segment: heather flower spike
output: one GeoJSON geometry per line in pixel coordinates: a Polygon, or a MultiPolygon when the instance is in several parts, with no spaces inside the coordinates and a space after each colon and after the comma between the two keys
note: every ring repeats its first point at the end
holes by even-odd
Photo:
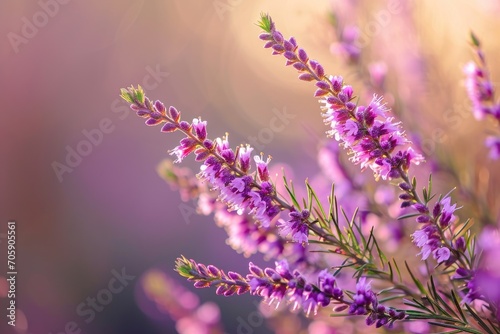
{"type": "Polygon", "coordinates": [[[362,169],[371,168],[377,178],[390,179],[404,177],[411,163],[418,165],[424,159],[410,147],[402,149],[410,144],[404,135],[399,122],[395,122],[393,117],[388,116],[389,110],[380,97],[374,96],[371,102],[366,106],[357,106],[354,102],[355,97],[352,87],[344,84],[342,76],[326,76],[323,66],[316,61],[309,58],[304,50],[300,48],[293,37],[288,40],[284,39],[282,34],[278,31],[269,16],[263,14],[260,25],[266,32],[259,37],[267,42],[264,48],[273,48],[273,55],[283,55],[286,59],[286,65],[292,65],[299,73],[299,79],[306,81],[315,81],[316,90],[314,94],[324,105],[324,113],[325,121],[332,129],[327,133],[337,140],[342,142],[343,146],[352,154],[351,161],[360,165],[362,169]]]}
{"type": "MultiPolygon", "coordinates": [[[[327,134],[346,149],[352,163],[373,172],[375,181],[389,181],[394,187],[393,201],[398,202],[399,220],[411,218],[402,229],[401,239],[413,244],[412,249],[401,249],[405,256],[413,251],[413,258],[400,259],[400,254],[385,255],[378,228],[384,228],[384,214],[373,205],[348,215],[336,197],[336,186],[347,180],[350,184],[347,191],[358,191],[363,199],[369,196],[370,185],[363,181],[355,183],[337,160],[334,164],[324,161],[323,170],[332,170],[334,184],[327,194],[316,191],[308,180],[303,188],[306,198],[300,199],[292,182],[283,176],[284,191],[278,191],[271,174],[271,156],[259,154],[247,143],[232,148],[228,134],[210,140],[207,121],[195,117],[191,122],[182,119],[180,111],[159,101],[151,101],[140,86],[121,90],[121,96],[148,126],[161,125],[161,132],[182,134],[181,141],[169,152],[179,163],[191,155],[201,164],[197,177],[189,170],[175,167],[170,162],[158,170],[163,178],[180,193],[184,201],[195,200],[198,212],[206,215],[213,214],[217,225],[224,228],[228,235],[227,244],[247,257],[260,251],[269,260],[275,260],[274,267],[261,268],[250,261],[247,275],[224,271],[213,265],[205,265],[182,256],[176,260],[175,270],[198,288],[214,287],[217,295],[228,296],[248,293],[262,297],[263,301],[278,308],[285,303],[292,310],[302,309],[307,316],[328,320],[331,313],[342,313],[355,323],[359,318],[368,326],[402,329],[410,321],[427,321],[430,326],[472,333],[500,333],[500,292],[486,287],[500,285],[500,274],[491,263],[498,250],[492,236],[482,236],[483,244],[477,243],[470,230],[470,221],[461,219],[456,213],[462,207],[451,198],[451,192],[438,196],[434,193],[431,175],[426,186],[420,189],[416,179],[410,173],[425,160],[408,139],[402,124],[392,114],[389,106],[380,95],[373,95],[364,103],[341,75],[329,75],[324,67],[299,45],[295,37],[285,38],[268,14],[262,14],[258,25],[263,31],[259,37],[274,55],[283,56],[286,66],[292,66],[298,73],[298,79],[314,84],[313,96],[321,103],[322,116],[328,128],[327,134]]],[[[466,86],[477,118],[492,117],[500,120],[500,108],[494,98],[494,92],[478,38],[472,35],[472,42],[479,62],[468,64],[465,70],[467,77],[466,86]]],[[[340,43],[350,62],[361,64],[360,49],[353,48],[360,31],[347,26],[339,35],[340,43]]],[[[380,89],[383,85],[387,69],[383,65],[370,66],[371,79],[380,89]]],[[[487,140],[491,158],[500,157],[500,139],[490,136],[487,140]]],[[[387,205],[392,202],[381,195],[375,202],[387,205]]]]}
{"type": "MultiPolygon", "coordinates": [[[[217,194],[209,189],[207,184],[196,178],[190,169],[177,167],[169,160],[165,160],[157,168],[159,175],[175,190],[179,191],[183,201],[193,203],[193,201],[197,201],[197,212],[204,215],[208,215],[213,214],[215,223],[226,230],[228,237],[226,243],[236,251],[248,257],[258,252],[263,254],[270,259],[275,258],[287,258],[290,263],[295,265],[300,266],[307,262],[306,254],[309,247],[300,247],[295,243],[290,243],[278,230],[277,226],[274,224],[266,228],[258,225],[249,214],[229,210],[228,206],[217,200],[217,194]]],[[[251,150],[244,153],[249,154],[251,150]]]]}
{"type": "Polygon", "coordinates": [[[291,270],[286,260],[276,262],[275,267],[262,269],[251,262],[249,264],[249,273],[245,277],[239,273],[231,272],[226,273],[212,265],[205,266],[187,258],[183,257],[177,259],[175,270],[182,276],[193,282],[196,288],[216,287],[216,294],[227,296],[237,294],[249,293],[263,297],[269,304],[278,307],[282,301],[287,301],[291,306],[293,310],[303,309],[307,316],[316,315],[319,309],[328,307],[335,311],[348,309],[348,314],[366,316],[366,323],[370,325],[375,324],[377,328],[405,318],[405,312],[379,305],[377,297],[364,277],[360,278],[356,286],[356,294],[352,297],[347,297],[342,289],[338,287],[335,277],[326,270],[321,271],[317,276],[317,283],[310,282],[297,270],[291,270]]]}

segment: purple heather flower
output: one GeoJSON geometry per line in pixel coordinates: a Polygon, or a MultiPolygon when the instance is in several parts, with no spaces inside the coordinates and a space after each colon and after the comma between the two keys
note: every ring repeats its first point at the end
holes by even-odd
{"type": "Polygon", "coordinates": [[[497,263],[500,256],[500,231],[498,228],[490,227],[486,227],[479,236],[478,244],[482,255],[478,270],[476,270],[471,289],[472,293],[469,291],[468,295],[476,296],[478,298],[483,297],[482,299],[493,305],[492,310],[496,310],[495,317],[500,321],[500,265],[497,263]]]}
{"type": "Polygon", "coordinates": [[[304,243],[308,243],[308,226],[307,221],[310,214],[308,210],[303,210],[302,212],[292,211],[289,214],[290,219],[286,221],[282,219],[279,219],[278,226],[282,235],[287,235],[291,234],[293,242],[304,243]]]}
{"type": "Polygon", "coordinates": [[[459,251],[464,252],[466,248],[465,242],[465,238],[463,236],[458,238],[457,238],[455,242],[455,249],[457,249],[459,251]]]}
{"type": "Polygon", "coordinates": [[[281,302],[286,299],[293,309],[302,308],[307,315],[316,314],[319,308],[328,306],[332,301],[335,305],[334,310],[339,312],[349,307],[349,314],[356,315],[367,315],[376,320],[379,326],[405,318],[405,314],[378,304],[377,297],[364,277],[359,280],[356,286],[356,293],[353,297],[353,303],[344,299],[344,295],[342,290],[336,286],[336,281],[333,275],[324,270],[319,273],[317,285],[310,282],[297,270],[291,271],[289,264],[285,259],[275,263],[275,268],[267,268],[263,269],[250,262],[249,267],[249,273],[246,277],[234,272],[225,272],[212,265],[207,266],[198,263],[183,257],[176,260],[176,272],[194,282],[195,287],[204,288],[211,286],[217,287],[217,294],[227,296],[249,292],[254,295],[262,296],[270,305],[275,304],[277,308],[281,302]]]}
{"type": "MultiPolygon", "coordinates": [[[[200,177],[210,182],[214,188],[220,190],[220,198],[227,204],[230,209],[237,211],[241,213],[248,208],[249,214],[253,214],[256,220],[260,222],[264,228],[269,227],[270,222],[280,211],[279,207],[273,203],[273,187],[268,181],[260,183],[260,189],[253,189],[253,177],[247,176],[239,178],[234,176],[228,167],[224,167],[217,159],[210,157],[204,163],[201,167],[200,177]]],[[[235,157],[232,152],[226,139],[217,141],[221,154],[233,161],[235,157]]],[[[267,163],[265,167],[261,164],[258,168],[263,174],[258,177],[262,177],[267,169],[267,163]]],[[[246,150],[251,150],[248,146],[246,150]]]]}
{"type": "Polygon", "coordinates": [[[216,149],[217,151],[224,159],[226,163],[230,164],[234,163],[235,159],[235,154],[231,147],[230,146],[228,139],[228,135],[226,134],[227,135],[222,138],[217,138],[215,142],[216,142],[216,149]]]}
{"type": "Polygon", "coordinates": [[[336,280],[334,276],[325,269],[319,273],[318,278],[319,285],[321,290],[325,292],[326,294],[330,294],[334,296],[336,299],[342,299],[343,294],[342,290],[336,287],[336,280]]]}
{"type": "Polygon", "coordinates": [[[226,243],[239,253],[243,253],[243,255],[247,257],[259,251],[272,258],[278,257],[284,252],[285,246],[285,240],[275,237],[276,232],[274,228],[264,228],[257,226],[253,220],[246,214],[239,215],[235,212],[228,212],[226,207],[223,206],[216,209],[214,218],[217,225],[223,227],[226,231],[228,235],[226,243]]]}
{"type": "Polygon", "coordinates": [[[437,247],[438,246],[432,243],[428,243],[428,244],[423,245],[421,249],[421,252],[418,253],[417,256],[420,255],[422,256],[422,260],[424,260],[425,261],[437,247]]]}
{"type": "Polygon", "coordinates": [[[358,26],[345,26],[339,34],[339,40],[337,43],[333,43],[330,48],[330,51],[335,54],[339,54],[347,58],[351,62],[356,63],[359,59],[361,52],[361,50],[358,44],[358,39],[360,34],[358,26]]]}
{"type": "Polygon", "coordinates": [[[439,248],[438,248],[433,251],[433,255],[437,262],[440,263],[447,261],[450,257],[451,253],[449,249],[446,247],[441,247],[439,248]]]}
{"type": "Polygon", "coordinates": [[[405,151],[398,151],[395,155],[391,154],[398,147],[410,144],[400,129],[400,122],[393,122],[393,117],[386,117],[389,110],[379,97],[374,96],[368,106],[355,106],[347,100],[351,94],[349,89],[349,95],[342,95],[342,90],[339,94],[340,99],[329,97],[322,100],[325,105],[325,122],[330,124],[331,128],[329,135],[342,142],[344,146],[354,153],[350,160],[360,165],[362,169],[369,167],[374,171],[376,177],[380,176],[384,179],[391,179],[399,176],[398,168],[408,169],[410,163],[419,164],[423,161],[423,157],[417,153],[410,147],[405,151]]]}
{"type": "MultiPolygon", "coordinates": [[[[417,247],[421,248],[421,252],[416,255],[422,255],[422,260],[426,260],[432,253],[438,263],[455,260],[452,256],[450,248],[442,245],[439,229],[444,229],[454,222],[456,218],[453,213],[458,209],[456,204],[451,205],[451,197],[446,196],[435,204],[432,214],[433,218],[427,214],[418,216],[416,221],[422,224],[422,228],[414,232],[411,236],[413,241],[417,247]],[[435,224],[436,218],[440,225],[435,224]]],[[[429,210],[421,205],[419,205],[417,210],[424,213],[429,210]]],[[[457,249],[461,249],[460,240],[457,243],[457,249]]]]}
{"type": "Polygon", "coordinates": [[[269,183],[265,182],[262,184],[263,188],[259,191],[250,191],[248,194],[249,199],[248,201],[250,210],[249,213],[253,215],[257,221],[259,221],[262,225],[265,228],[269,227],[270,222],[279,214],[280,210],[278,206],[272,204],[272,198],[271,194],[267,192],[264,188],[265,185],[269,185],[267,187],[271,187],[269,183]]]}
{"type": "Polygon", "coordinates": [[[256,294],[262,296],[268,300],[269,304],[276,304],[276,308],[286,296],[290,305],[291,303],[293,309],[303,308],[307,315],[312,314],[316,314],[319,306],[323,307],[328,305],[331,298],[331,294],[322,292],[320,287],[317,287],[307,282],[298,271],[291,272],[287,260],[277,261],[275,270],[268,268],[264,270],[257,267],[253,264],[250,264],[250,270],[251,274],[247,276],[252,294],[256,294]]]}
{"type": "Polygon", "coordinates": [[[466,292],[465,296],[463,298],[462,303],[469,304],[473,301],[477,299],[482,297],[479,287],[477,283],[477,277],[475,274],[468,280],[466,280],[465,290],[466,292]]]}
{"type": "Polygon", "coordinates": [[[440,244],[439,237],[436,232],[438,232],[436,227],[430,223],[428,223],[422,228],[414,232],[411,236],[413,241],[417,247],[421,248],[421,252],[416,255],[422,255],[422,260],[426,260],[431,254],[439,248],[440,244]]]}
{"type": "Polygon", "coordinates": [[[353,302],[350,306],[349,311],[350,314],[359,315],[365,315],[369,313],[372,308],[376,308],[377,304],[378,304],[376,296],[371,289],[371,282],[366,283],[366,277],[361,277],[358,281],[356,285],[356,293],[353,297],[353,302]]]}
{"type": "Polygon", "coordinates": [[[425,245],[426,245],[429,239],[428,234],[424,229],[420,229],[420,230],[415,231],[411,236],[413,240],[417,247],[421,248],[425,245]]]}
{"type": "Polygon", "coordinates": [[[269,174],[268,165],[272,158],[268,157],[266,161],[263,160],[262,156],[256,156],[258,155],[254,156],[254,160],[256,164],[258,172],[259,177],[262,182],[268,181],[269,179],[269,174]]]}
{"type": "Polygon", "coordinates": [[[205,140],[207,136],[207,132],[206,127],[207,123],[206,121],[202,121],[198,119],[193,119],[192,126],[195,131],[197,137],[200,141],[204,141],[205,140]]]}
{"type": "Polygon", "coordinates": [[[247,144],[246,146],[241,146],[239,149],[238,155],[239,161],[239,166],[243,172],[247,172],[250,168],[250,157],[253,150],[254,149],[247,144]]]}
{"type": "Polygon", "coordinates": [[[455,204],[451,205],[451,199],[450,197],[446,197],[440,201],[441,207],[442,207],[441,211],[441,215],[439,220],[441,227],[445,227],[452,223],[456,218],[453,214],[457,209],[455,204]]]}
{"type": "Polygon", "coordinates": [[[499,137],[490,136],[486,138],[485,143],[486,147],[488,147],[490,151],[489,150],[489,155],[490,159],[495,160],[496,160],[500,159],[500,137],[499,137]]]}
{"type": "Polygon", "coordinates": [[[175,161],[176,163],[183,162],[181,161],[196,149],[196,142],[193,138],[186,137],[180,141],[180,145],[176,147],[170,151],[170,155],[174,155],[178,158],[175,161]]]}
{"type": "Polygon", "coordinates": [[[297,270],[291,272],[287,261],[283,260],[276,263],[276,270],[268,268],[263,270],[251,264],[250,270],[251,274],[247,276],[251,289],[251,293],[260,295],[266,298],[270,304],[278,304],[286,297],[293,310],[302,308],[308,317],[311,314],[315,315],[320,307],[326,307],[333,300],[340,303],[349,304],[343,300],[343,291],[336,287],[335,278],[324,269],[318,276],[319,285],[317,286],[308,282],[297,270]]]}
{"type": "Polygon", "coordinates": [[[488,303],[491,303],[493,307],[492,310],[496,310],[495,318],[500,321],[500,276],[498,272],[496,273],[489,270],[479,270],[476,275],[474,283],[470,288],[470,282],[466,285],[470,289],[468,295],[471,300],[474,297],[479,298],[484,297],[488,303]],[[471,295],[471,291],[475,292],[475,295],[471,295]],[[483,296],[478,292],[483,292],[485,296],[483,296]]]}
{"type": "Polygon", "coordinates": [[[453,280],[463,281],[461,293],[462,293],[462,304],[468,304],[472,303],[475,299],[484,299],[484,295],[482,294],[483,288],[492,289],[494,286],[487,286],[478,284],[478,277],[485,273],[484,272],[480,274],[477,270],[470,270],[460,267],[458,267],[455,272],[455,274],[451,276],[452,281],[453,280]]]}
{"type": "Polygon", "coordinates": [[[287,260],[279,260],[281,261],[276,261],[275,264],[277,273],[283,277],[288,278],[292,277],[291,273],[290,272],[290,268],[289,264],[287,260]]]}
{"type": "Polygon", "coordinates": [[[481,69],[476,63],[471,61],[464,66],[464,73],[466,76],[465,84],[469,98],[473,106],[473,110],[474,116],[477,120],[481,120],[485,118],[485,116],[491,113],[491,106],[489,105],[493,100],[494,93],[492,84],[489,80],[485,69],[481,69]]]}
{"type": "Polygon", "coordinates": [[[387,65],[383,62],[376,62],[369,64],[368,69],[370,75],[370,79],[373,86],[376,89],[382,90],[383,88],[387,73],[387,65]]]}

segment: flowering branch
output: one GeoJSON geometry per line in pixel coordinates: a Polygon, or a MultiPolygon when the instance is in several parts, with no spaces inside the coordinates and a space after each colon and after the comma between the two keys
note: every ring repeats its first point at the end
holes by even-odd
{"type": "MultiPolygon", "coordinates": [[[[399,196],[403,207],[414,207],[418,214],[417,221],[425,226],[413,235],[416,245],[422,248],[421,256],[425,261],[432,252],[438,263],[446,262],[448,266],[457,260],[465,267],[470,267],[463,255],[463,250],[446,237],[445,232],[454,218],[453,213],[457,208],[450,204],[450,199],[446,196],[433,207],[432,214],[428,204],[432,197],[430,189],[424,191],[424,199],[417,194],[415,178],[411,182],[408,172],[411,163],[418,165],[423,161],[423,157],[412,149],[401,128],[399,122],[394,123],[393,118],[388,116],[389,109],[382,102],[382,98],[375,96],[367,106],[358,106],[353,102],[354,98],[352,87],[344,84],[342,76],[326,76],[324,68],[315,60],[311,60],[303,49],[298,47],[296,40],[292,37],[287,41],[277,29],[269,16],[263,14],[259,25],[265,32],[258,37],[266,41],[265,48],[272,48],[274,55],[283,55],[286,59],[286,65],[292,65],[299,73],[299,79],[305,81],[315,81],[316,90],[314,94],[324,105],[324,113],[325,121],[331,128],[328,134],[341,142],[351,155],[351,161],[365,169],[369,167],[374,173],[375,178],[390,179],[402,179],[399,188],[405,192],[399,196]]],[[[460,247],[464,241],[458,241],[460,247]]]]}
{"type": "Polygon", "coordinates": [[[262,269],[250,262],[249,267],[250,272],[246,277],[234,272],[225,272],[212,265],[205,266],[183,257],[177,259],[175,270],[182,276],[193,282],[196,288],[217,287],[216,294],[226,296],[249,292],[253,295],[263,296],[269,303],[277,306],[286,298],[294,310],[301,308],[309,315],[316,315],[319,307],[326,307],[332,302],[335,313],[348,309],[348,315],[366,315],[366,325],[375,324],[377,328],[384,326],[391,327],[396,320],[401,320],[405,318],[405,312],[379,304],[376,294],[372,291],[370,283],[363,277],[357,283],[355,293],[344,291],[337,287],[336,278],[326,270],[321,271],[318,276],[318,284],[311,284],[297,270],[291,271],[286,260],[278,261],[274,269],[270,268],[262,269]],[[346,300],[346,294],[350,300],[346,300]]]}
{"type": "Polygon", "coordinates": [[[432,253],[438,264],[443,263],[446,268],[458,262],[455,278],[467,281],[467,294],[465,300],[469,302],[475,298],[485,298],[472,289],[474,278],[474,248],[469,245],[474,243],[469,234],[462,236],[467,230],[468,220],[459,228],[451,224],[456,220],[454,213],[458,208],[456,204],[451,204],[450,194],[440,197],[432,208],[429,203],[434,196],[431,191],[432,183],[430,178],[428,188],[423,188],[423,198],[417,193],[416,178],[411,179],[408,172],[411,163],[418,165],[424,158],[412,149],[401,128],[399,122],[393,122],[393,118],[388,116],[388,109],[376,95],[367,106],[359,106],[353,102],[354,98],[352,87],[344,84],[342,76],[326,76],[324,68],[316,61],[309,58],[305,50],[300,48],[293,37],[287,40],[283,36],[276,28],[270,16],[263,14],[259,26],[265,31],[259,37],[266,42],[264,47],[273,49],[273,55],[282,55],[286,60],[286,66],[292,65],[299,73],[299,80],[315,82],[316,90],[314,94],[324,105],[323,117],[331,129],[327,134],[341,142],[351,156],[350,161],[360,165],[362,170],[371,168],[376,179],[393,180],[400,179],[399,187],[403,192],[399,197],[403,201],[401,207],[412,207],[416,213],[400,218],[417,217],[416,221],[423,226],[412,235],[413,241],[421,250],[420,254],[425,261],[432,253]],[[465,271],[469,276],[462,276],[465,271]]]}

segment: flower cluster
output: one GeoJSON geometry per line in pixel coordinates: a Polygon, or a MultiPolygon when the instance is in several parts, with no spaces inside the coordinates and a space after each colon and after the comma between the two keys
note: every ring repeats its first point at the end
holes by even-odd
{"type": "Polygon", "coordinates": [[[201,179],[210,183],[213,189],[219,191],[219,199],[225,203],[230,209],[241,213],[247,211],[264,227],[269,227],[271,221],[279,214],[282,209],[276,199],[274,186],[270,181],[268,166],[270,158],[264,159],[257,155],[253,157],[256,165],[257,172],[255,176],[249,173],[251,166],[251,155],[253,148],[248,145],[239,147],[236,151],[230,147],[227,135],[214,141],[207,138],[207,123],[198,119],[193,119],[192,123],[180,119],[181,113],[174,107],[169,107],[168,112],[161,101],[152,102],[145,96],[141,87],[136,88],[132,87],[122,90],[122,97],[131,104],[131,108],[136,111],[137,115],[146,119],[146,124],[152,126],[164,123],[161,131],[168,132],[181,131],[185,136],[177,147],[171,150],[171,154],[177,156],[176,162],[180,162],[192,152],[195,156],[195,161],[203,161],[199,175],[201,179]]]}
{"type": "MultiPolygon", "coordinates": [[[[493,85],[491,81],[484,53],[481,48],[480,42],[474,34],[471,34],[472,44],[476,54],[477,61],[470,61],[464,66],[465,84],[468,96],[472,104],[472,109],[474,116],[477,120],[482,120],[488,116],[494,118],[499,125],[500,123],[500,102],[495,100],[495,93],[493,85]]],[[[496,160],[500,158],[500,136],[489,136],[485,142],[486,146],[490,149],[489,158],[496,160]]]]}
{"type": "Polygon", "coordinates": [[[242,253],[246,257],[259,252],[269,259],[276,258],[285,258],[296,265],[304,264],[308,266],[307,254],[309,246],[296,243],[291,243],[284,238],[285,234],[278,224],[271,224],[268,228],[257,225],[250,215],[244,214],[240,215],[233,211],[228,211],[226,206],[217,207],[214,213],[214,219],[217,225],[224,228],[228,235],[227,244],[237,251],[242,253]]]}
{"type": "Polygon", "coordinates": [[[308,221],[310,214],[308,210],[303,210],[301,213],[294,210],[289,213],[290,220],[286,221],[280,218],[278,225],[280,227],[282,235],[292,234],[292,240],[299,243],[307,243],[308,237],[308,221]]]}
{"type": "Polygon", "coordinates": [[[367,106],[358,106],[353,101],[355,97],[353,87],[344,84],[342,76],[326,76],[323,66],[316,61],[309,58],[305,50],[298,47],[296,40],[292,37],[287,41],[277,29],[269,16],[263,16],[261,26],[265,32],[260,35],[261,40],[266,41],[265,48],[272,48],[274,55],[283,55],[286,59],[286,65],[292,65],[300,74],[298,79],[306,81],[315,81],[316,89],[314,96],[320,98],[320,102],[324,103],[324,113],[325,121],[331,128],[329,135],[342,142],[343,146],[352,154],[351,160],[356,164],[360,164],[362,169],[371,168],[377,177],[381,176],[384,179],[392,179],[401,177],[409,169],[410,163],[418,164],[423,161],[423,157],[410,147],[403,150],[403,146],[408,146],[409,142],[404,135],[399,122],[394,122],[394,118],[387,115],[389,110],[379,97],[375,96],[367,106]]]}
{"type": "MultiPolygon", "coordinates": [[[[327,286],[327,290],[322,291],[319,287],[309,284],[305,278],[296,270],[292,272],[289,267],[288,262],[283,260],[276,263],[275,269],[267,268],[263,270],[251,262],[249,266],[250,273],[247,277],[251,289],[251,293],[261,296],[270,304],[274,304],[277,308],[282,300],[288,297],[288,301],[292,306],[292,311],[301,308],[306,312],[306,315],[317,314],[318,308],[328,306],[333,299],[341,303],[343,302],[343,292],[334,286],[335,280],[332,275],[332,286],[327,286]]],[[[325,272],[321,272],[319,277],[326,276],[325,272]]]]}
{"type": "Polygon", "coordinates": [[[366,319],[366,324],[369,326],[375,323],[377,328],[389,324],[388,327],[392,327],[393,322],[397,319],[405,319],[405,311],[398,311],[392,308],[388,308],[378,303],[376,294],[372,291],[370,282],[366,283],[366,277],[361,277],[356,285],[356,293],[353,297],[353,302],[349,308],[349,313],[357,315],[369,315],[366,319]]]}
{"type": "Polygon", "coordinates": [[[366,283],[366,277],[361,277],[356,286],[356,294],[351,298],[347,298],[343,290],[337,286],[336,278],[325,269],[318,274],[318,284],[312,284],[297,270],[291,270],[287,261],[283,260],[276,262],[275,268],[267,268],[263,269],[250,262],[249,267],[249,274],[244,277],[240,274],[232,272],[227,273],[211,265],[206,266],[183,257],[177,259],[176,269],[181,275],[194,282],[195,287],[202,288],[213,286],[217,287],[216,293],[225,296],[249,292],[254,295],[258,295],[262,297],[271,305],[279,306],[282,301],[286,300],[291,306],[292,310],[303,309],[307,316],[316,315],[320,307],[326,307],[332,304],[334,312],[341,312],[347,309],[349,315],[367,315],[366,321],[368,325],[376,324],[377,328],[386,325],[390,328],[396,320],[401,320],[405,318],[405,312],[379,305],[376,294],[372,291],[370,283],[366,283]]]}
{"type": "Polygon", "coordinates": [[[437,263],[445,263],[449,265],[456,261],[456,257],[452,256],[450,249],[461,252],[465,251],[465,242],[463,237],[459,237],[454,244],[448,245],[444,244],[442,236],[444,231],[456,218],[453,213],[457,210],[456,204],[451,205],[451,201],[450,197],[446,197],[434,205],[432,213],[429,212],[427,206],[416,204],[415,207],[421,214],[416,219],[417,222],[423,224],[421,228],[412,234],[413,241],[422,251],[419,253],[424,261],[432,254],[437,263]]]}
{"type": "Polygon", "coordinates": [[[286,240],[278,235],[274,223],[267,228],[258,226],[251,216],[245,213],[239,214],[235,211],[229,211],[227,205],[217,200],[217,193],[208,189],[207,184],[196,178],[190,169],[177,167],[170,160],[166,160],[161,163],[157,169],[159,174],[171,187],[179,192],[184,202],[195,201],[197,208],[197,212],[203,215],[207,215],[214,214],[214,219],[217,225],[225,229],[228,235],[227,244],[231,246],[236,251],[243,254],[247,257],[259,251],[272,257],[277,257],[283,254],[287,245],[286,240]]]}

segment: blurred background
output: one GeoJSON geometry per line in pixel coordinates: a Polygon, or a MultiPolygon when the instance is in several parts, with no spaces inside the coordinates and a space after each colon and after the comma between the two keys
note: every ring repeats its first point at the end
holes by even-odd
{"type": "MultiPolygon", "coordinates": [[[[263,49],[256,23],[261,12],[269,12],[285,36],[293,35],[312,58],[318,59],[331,74],[341,74],[358,90],[362,82],[337,54],[330,52],[336,36],[330,20],[333,11],[364,32],[363,57],[387,63],[387,83],[402,100],[416,101],[403,119],[413,121],[408,127],[417,127],[427,139],[436,127],[444,130],[446,138],[428,143],[430,153],[446,151],[467,170],[473,160],[486,161],[487,151],[482,141],[493,125],[474,121],[464,92],[462,67],[473,56],[467,41],[471,28],[482,40],[494,81],[500,76],[499,52],[500,2],[495,0],[460,1],[370,1],[228,0],[206,1],[156,0],[55,0],[23,1],[5,0],[0,3],[0,162],[0,266],[1,333],[160,333],[176,333],[175,322],[144,295],[144,276],[154,270],[153,284],[168,275],[172,281],[163,292],[167,295],[171,283],[196,293],[201,303],[212,302],[218,305],[224,333],[237,333],[240,323],[256,310],[255,298],[248,296],[231,298],[217,297],[212,289],[196,290],[173,271],[175,259],[182,254],[203,263],[214,263],[224,269],[245,272],[249,261],[225,245],[226,233],[215,226],[209,217],[199,217],[158,177],[155,168],[181,138],[145,126],[118,97],[120,87],[141,84],[149,97],[180,108],[186,119],[202,116],[208,123],[209,136],[218,137],[229,131],[232,146],[260,137],[260,149],[280,163],[292,165],[297,183],[317,172],[315,165],[318,138],[323,140],[325,130],[311,85],[297,80],[295,70],[284,67],[284,60],[263,49]],[[5,272],[7,221],[17,221],[17,327],[7,326],[4,313],[7,306],[5,272]],[[285,130],[263,134],[274,111],[291,115],[285,130]],[[377,15],[393,6],[402,7],[388,18],[377,15]],[[450,112],[457,117],[454,123],[442,115],[450,112]]],[[[180,303],[195,298],[185,291],[172,299],[180,303]]],[[[269,332],[263,323],[254,333],[269,332]]],[[[184,164],[198,169],[191,158],[184,164]]],[[[250,260],[263,263],[258,255],[250,260]]]]}

